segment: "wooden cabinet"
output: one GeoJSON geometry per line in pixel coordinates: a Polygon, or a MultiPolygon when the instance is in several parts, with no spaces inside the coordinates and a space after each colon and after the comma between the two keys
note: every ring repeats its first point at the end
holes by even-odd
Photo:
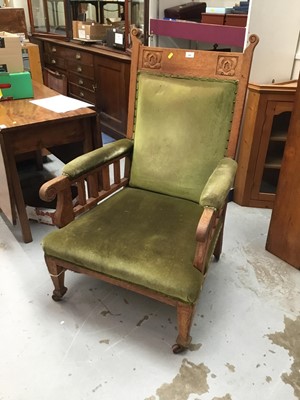
{"type": "Polygon", "coordinates": [[[272,208],[274,201],[287,135],[291,114],[293,108],[296,86],[296,81],[289,81],[289,82],[273,85],[261,85],[249,84],[249,91],[238,156],[238,168],[235,185],[234,194],[234,201],[242,206],[263,207],[272,208]]]}
{"type": "Polygon", "coordinates": [[[96,100],[95,68],[94,67],[94,55],[90,53],[75,49],[69,50],[68,51],[67,69],[68,71],[68,81],[69,95],[91,103],[97,105],[96,100]]]}
{"type": "Polygon", "coordinates": [[[130,57],[123,53],[119,53],[73,43],[60,41],[53,39],[39,39],[42,50],[42,57],[46,67],[58,72],[67,76],[68,82],[68,95],[88,102],[95,105],[100,118],[101,128],[103,132],[117,139],[124,137],[126,133],[130,71],[130,57]]]}
{"type": "Polygon", "coordinates": [[[96,103],[99,110],[101,124],[106,133],[116,138],[126,134],[128,105],[127,101],[129,92],[130,64],[128,63],[122,63],[117,60],[112,60],[108,58],[100,57],[95,57],[95,83],[97,88],[96,95],[96,103]]]}
{"type": "MultiPolygon", "coordinates": [[[[118,33],[123,36],[123,42],[121,47],[125,50],[130,47],[130,41],[129,36],[131,27],[135,26],[143,31],[145,43],[148,39],[149,33],[148,29],[149,15],[149,0],[48,0],[37,2],[34,0],[27,0],[29,18],[30,22],[30,30],[32,35],[38,37],[48,37],[71,40],[74,38],[80,38],[89,43],[91,38],[79,36],[73,28],[73,21],[77,21],[86,22],[87,24],[94,23],[105,25],[117,22],[120,29],[118,33]]],[[[107,43],[107,48],[111,47],[116,47],[116,43],[108,45],[107,34],[91,41],[101,43],[104,47],[107,43]]]]}

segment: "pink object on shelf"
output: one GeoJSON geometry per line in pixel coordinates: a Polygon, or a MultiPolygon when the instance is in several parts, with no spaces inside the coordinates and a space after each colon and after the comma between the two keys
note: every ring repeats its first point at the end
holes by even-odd
{"type": "Polygon", "coordinates": [[[202,23],[196,23],[180,20],[172,20],[150,19],[150,32],[153,34],[172,37],[211,43],[215,43],[240,47],[244,48],[245,27],[218,25],[213,25],[202,23]]]}

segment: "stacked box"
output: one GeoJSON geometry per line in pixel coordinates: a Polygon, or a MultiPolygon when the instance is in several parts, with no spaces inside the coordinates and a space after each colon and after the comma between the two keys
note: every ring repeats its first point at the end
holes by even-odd
{"type": "Polygon", "coordinates": [[[31,76],[29,72],[24,72],[24,67],[22,53],[22,46],[18,35],[2,31],[0,33],[0,100],[29,98],[33,96],[33,90],[31,76]]]}
{"type": "Polygon", "coordinates": [[[227,14],[225,20],[225,25],[235,26],[242,27],[246,27],[247,23],[247,14],[227,14]]]}
{"type": "Polygon", "coordinates": [[[202,19],[201,21],[202,23],[213,24],[223,25],[225,22],[225,14],[215,13],[202,13],[202,19]]]}
{"type": "Polygon", "coordinates": [[[11,72],[11,73],[24,71],[22,55],[22,48],[18,34],[12,34],[7,32],[1,31],[0,34],[0,72],[11,72]]]}
{"type": "Polygon", "coordinates": [[[220,14],[224,14],[231,13],[232,11],[232,7],[206,7],[206,13],[212,14],[213,13],[220,14]]]}
{"type": "Polygon", "coordinates": [[[73,21],[73,38],[75,39],[88,40],[104,40],[106,39],[107,29],[112,27],[112,25],[107,24],[103,24],[91,22],[83,21],[73,21]]]}

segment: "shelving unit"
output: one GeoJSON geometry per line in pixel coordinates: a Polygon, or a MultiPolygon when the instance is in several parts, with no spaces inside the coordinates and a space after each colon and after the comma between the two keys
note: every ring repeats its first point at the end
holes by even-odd
{"type": "Polygon", "coordinates": [[[296,81],[290,81],[282,84],[266,85],[261,85],[249,84],[249,94],[246,107],[246,111],[239,152],[238,161],[238,168],[235,185],[234,196],[234,201],[240,205],[256,207],[263,207],[272,208],[274,202],[285,146],[292,111],[293,107],[296,88],[296,81]]]}
{"type": "MultiPolygon", "coordinates": [[[[34,37],[44,37],[62,40],[72,40],[74,36],[72,25],[73,21],[78,21],[90,23],[109,24],[108,20],[117,19],[120,24],[120,29],[124,35],[125,51],[130,47],[129,35],[131,26],[144,29],[144,37],[148,39],[149,11],[149,0],[50,0],[42,2],[38,8],[33,0],[27,0],[30,24],[31,35],[34,37]]],[[[106,40],[101,44],[105,47],[106,40]]],[[[107,46],[108,51],[111,48],[107,46]]],[[[100,37],[98,42],[101,42],[100,37]]]]}

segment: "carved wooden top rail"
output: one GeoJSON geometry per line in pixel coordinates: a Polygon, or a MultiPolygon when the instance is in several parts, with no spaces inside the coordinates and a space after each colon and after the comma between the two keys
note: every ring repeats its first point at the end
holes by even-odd
{"type": "MultiPolygon", "coordinates": [[[[138,38],[139,33],[139,29],[132,29],[132,39],[133,47],[139,47],[139,51],[134,51],[132,56],[138,58],[137,68],[135,68],[135,60],[132,60],[130,90],[129,98],[132,96],[136,89],[136,76],[139,71],[146,71],[155,74],[172,74],[190,76],[198,76],[226,80],[236,80],[239,82],[234,113],[232,122],[231,137],[228,148],[228,157],[234,157],[236,151],[238,136],[240,128],[241,118],[249,77],[249,64],[251,63],[254,49],[259,41],[258,36],[253,34],[249,38],[249,44],[243,53],[239,52],[226,52],[176,49],[170,48],[150,47],[142,45],[138,38]]],[[[130,104],[128,118],[127,135],[128,139],[133,137],[134,115],[134,108],[130,104]]]]}

